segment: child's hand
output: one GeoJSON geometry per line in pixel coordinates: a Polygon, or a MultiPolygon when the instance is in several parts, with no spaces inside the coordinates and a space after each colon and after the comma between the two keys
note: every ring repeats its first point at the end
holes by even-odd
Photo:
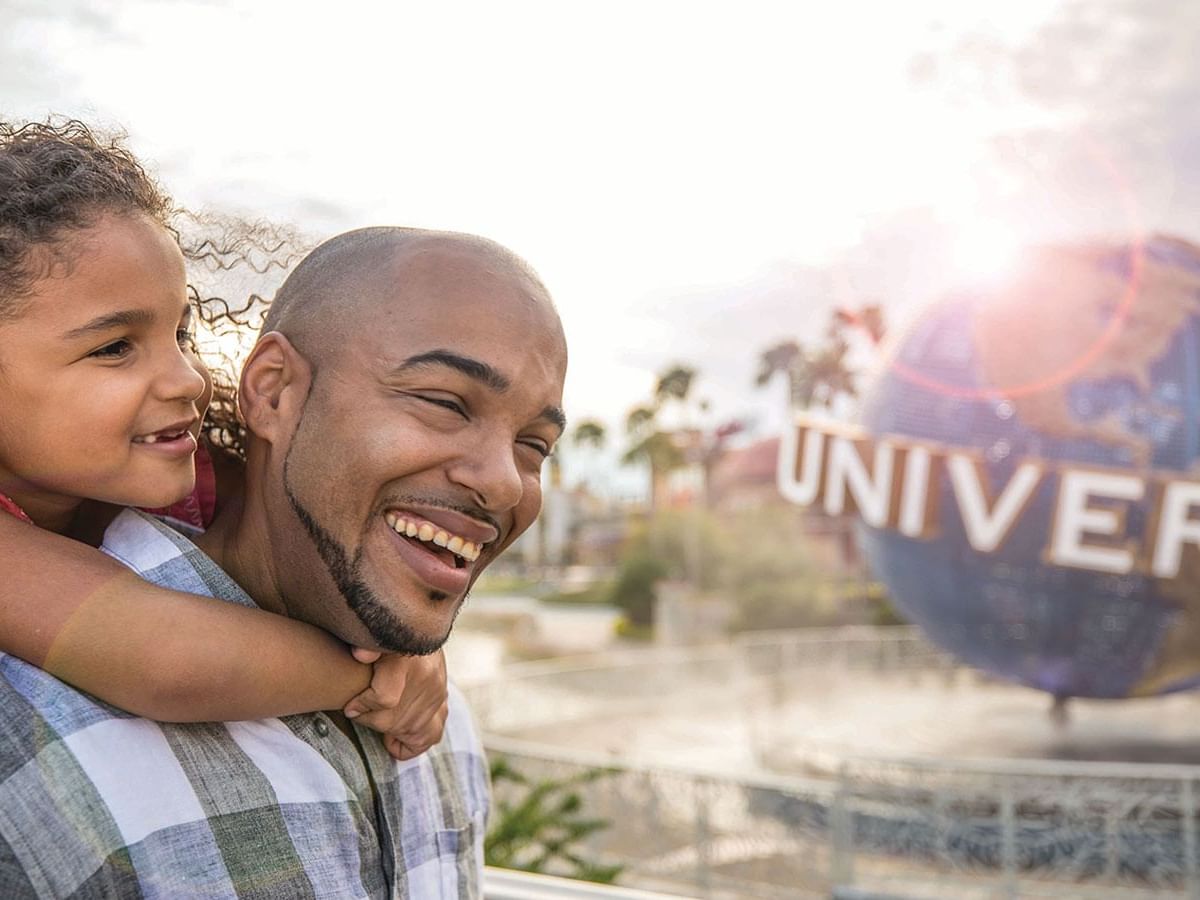
{"type": "MultiPolygon", "coordinates": [[[[374,673],[370,687],[349,702],[344,709],[346,716],[365,726],[382,733],[387,750],[397,760],[407,760],[419,755],[440,741],[448,714],[446,666],[443,654],[441,650],[426,657],[414,657],[391,654],[382,655],[374,664],[374,673]]],[[[363,662],[366,652],[355,651],[355,656],[363,662]]]]}

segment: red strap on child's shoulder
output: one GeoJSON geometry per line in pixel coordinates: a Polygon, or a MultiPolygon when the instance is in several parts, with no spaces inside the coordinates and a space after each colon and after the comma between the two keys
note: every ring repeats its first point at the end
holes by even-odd
{"type": "Polygon", "coordinates": [[[169,507],[156,509],[145,509],[149,513],[170,517],[201,529],[206,529],[211,523],[215,513],[216,497],[216,480],[213,462],[203,442],[200,443],[195,454],[195,485],[192,493],[169,507]]]}
{"type": "Polygon", "coordinates": [[[34,524],[30,518],[12,499],[0,492],[0,510],[12,515],[21,520],[30,524],[34,524]]]}

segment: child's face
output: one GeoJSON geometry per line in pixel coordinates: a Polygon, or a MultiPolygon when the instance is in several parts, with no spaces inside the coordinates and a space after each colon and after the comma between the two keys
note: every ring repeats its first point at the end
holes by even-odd
{"type": "Polygon", "coordinates": [[[192,351],[184,263],[176,243],[162,227],[144,216],[107,216],[74,238],[67,261],[35,285],[34,294],[15,318],[0,323],[0,491],[12,495],[38,523],[54,528],[84,497],[122,505],[165,507],[193,489],[195,451],[201,417],[211,394],[206,371],[192,351]]]}

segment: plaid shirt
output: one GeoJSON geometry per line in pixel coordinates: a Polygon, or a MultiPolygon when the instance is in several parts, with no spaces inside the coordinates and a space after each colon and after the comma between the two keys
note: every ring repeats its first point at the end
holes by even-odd
{"type": "MultiPolygon", "coordinates": [[[[162,724],[131,716],[79,692],[17,658],[0,656],[0,897],[160,897],[253,898],[368,897],[457,898],[481,896],[483,831],[489,803],[486,761],[461,694],[451,686],[450,715],[441,744],[416,759],[401,763],[390,759],[376,733],[354,726],[364,754],[321,712],[257,721],[184,725],[162,724]]],[[[248,596],[190,541],[141,513],[125,511],[105,536],[105,550],[153,583],[251,606],[248,596]]]]}

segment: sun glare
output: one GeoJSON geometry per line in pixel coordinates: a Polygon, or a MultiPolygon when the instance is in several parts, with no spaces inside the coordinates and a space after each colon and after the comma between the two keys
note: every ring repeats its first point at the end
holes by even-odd
{"type": "Polygon", "coordinates": [[[950,263],[956,275],[974,282],[988,282],[1000,279],[1010,274],[1022,257],[1023,243],[1010,229],[998,224],[980,223],[960,231],[952,246],[950,263]]]}

